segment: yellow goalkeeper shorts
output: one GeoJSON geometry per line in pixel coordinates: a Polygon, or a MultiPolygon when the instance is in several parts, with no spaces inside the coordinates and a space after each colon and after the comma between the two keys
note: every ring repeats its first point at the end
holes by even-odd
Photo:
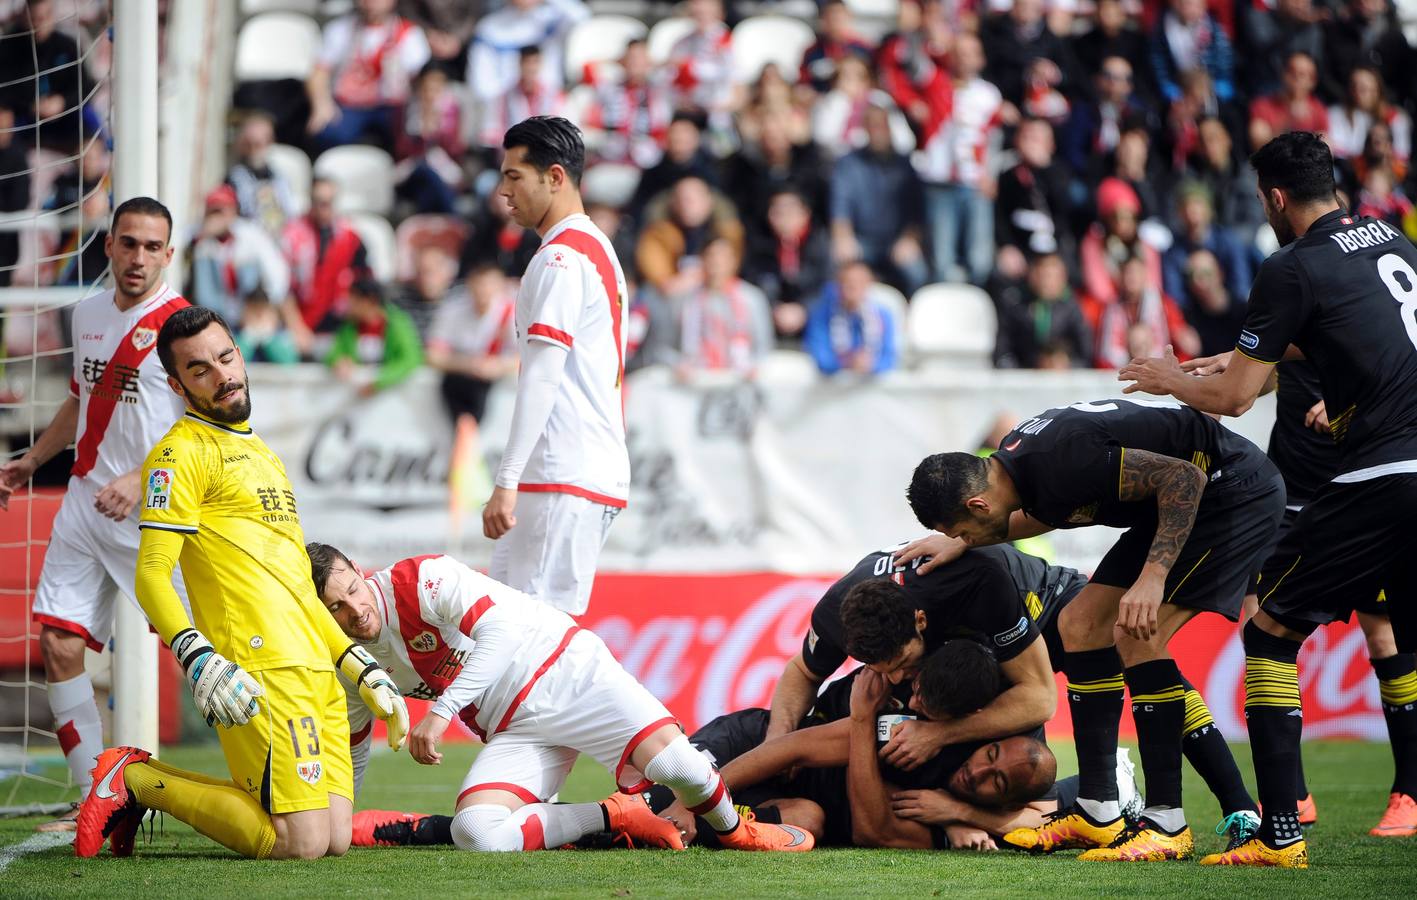
{"type": "Polygon", "coordinates": [[[353,800],[353,774],[349,744],[350,735],[345,693],[335,673],[292,666],[249,673],[263,687],[259,714],[245,725],[233,728],[216,728],[233,780],[273,815],[328,807],[331,793],[353,800]]]}

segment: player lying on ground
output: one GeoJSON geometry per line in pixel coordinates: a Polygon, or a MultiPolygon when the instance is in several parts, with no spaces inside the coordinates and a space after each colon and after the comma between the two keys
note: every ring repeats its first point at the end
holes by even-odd
{"type": "MultiPolygon", "coordinates": [[[[420,764],[439,764],[438,744],[455,715],[487,742],[463,780],[450,830],[454,845],[465,850],[512,851],[560,847],[592,832],[609,830],[655,846],[683,849],[682,837],[673,824],[654,815],[638,794],[655,782],[667,786],[716,831],[723,846],[741,850],[805,851],[814,846],[811,834],[801,829],[759,822],[738,813],[720,775],[691,745],[664,706],[624,670],[596,634],[577,626],[568,615],[443,555],[406,559],[365,578],[338,549],[313,542],[307,547],[313,580],[333,620],[393,673],[403,694],[436,701],[410,734],[410,753],[420,764]],[[620,790],[601,803],[550,804],[581,752],[591,756],[612,773],[620,790]]],[[[351,705],[354,737],[368,739],[367,716],[351,705]]],[[[368,745],[362,743],[357,757],[362,768],[368,745]]]]}
{"type": "Polygon", "coordinates": [[[1007,836],[1009,843],[1041,852],[1090,847],[1081,860],[1146,861],[1189,858],[1194,846],[1181,804],[1181,736],[1186,720],[1186,686],[1166,647],[1174,634],[1200,612],[1214,611],[1236,621],[1253,571],[1259,565],[1282,516],[1285,495],[1279,473],[1258,448],[1198,411],[1167,401],[1099,401],[1046,411],[1020,424],[988,460],[964,452],[928,456],[915,470],[907,495],[919,522],[974,545],[997,543],[1058,528],[1107,525],[1128,529],[1103,558],[1090,582],[1059,615],[1082,785],[1076,808],[1039,829],[1007,836]],[[1113,770],[1124,685],[1130,688],[1147,788],[1148,807],[1140,823],[1126,823],[1117,805],[1113,770]]]}
{"type": "MultiPolygon", "coordinates": [[[[900,681],[913,674],[913,666],[951,637],[971,633],[992,649],[1001,662],[1008,689],[978,713],[948,720],[906,722],[896,730],[882,757],[906,770],[930,758],[938,747],[983,736],[993,738],[1028,730],[1034,710],[1046,704],[1051,713],[1057,695],[1052,673],[1064,670],[1064,653],[1058,627],[1059,613],[1080,595],[1088,580],[1073,569],[1058,567],[1004,544],[966,550],[963,542],[939,534],[869,555],[829,589],[815,607],[801,653],[787,664],[773,696],[772,735],[784,733],[801,720],[822,682],[851,655],[900,681]],[[859,605],[848,626],[842,611],[851,595],[859,605]],[[998,584],[999,569],[1006,572],[1012,590],[998,584]]],[[[1252,833],[1259,819],[1229,747],[1199,693],[1183,678],[1186,713],[1181,735],[1185,755],[1218,798],[1231,837],[1252,833]]]]}
{"type": "Polygon", "coordinates": [[[78,856],[94,856],[109,839],[114,855],[129,856],[142,815],[149,808],[164,811],[232,850],[252,858],[309,858],[343,854],[349,845],[353,790],[345,699],[335,673],[337,669],[357,684],[364,703],[389,724],[389,744],[397,749],[408,727],[406,706],[388,676],[325,615],[312,584],[294,497],[282,463],[246,424],[252,408],[244,363],[225,322],[209,308],[187,307],[172,313],[157,336],[157,350],[172,390],[185,399],[186,413],[151,450],[144,468],[145,492],[136,578],[138,599],[158,633],[183,666],[199,711],[215,724],[232,779],[222,780],[172,767],[131,746],[108,750],[99,755],[94,784],[82,807],[74,846],[78,856]],[[172,586],[172,573],[181,558],[196,626],[172,586]]]}

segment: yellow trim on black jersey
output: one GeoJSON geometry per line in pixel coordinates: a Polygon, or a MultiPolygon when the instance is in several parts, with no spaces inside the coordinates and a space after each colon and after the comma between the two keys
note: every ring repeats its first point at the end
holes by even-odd
{"type": "Polygon", "coordinates": [[[1270,361],[1262,360],[1247,353],[1237,345],[1233,351],[1253,361],[1264,365],[1268,365],[1272,366],[1277,365],[1280,360],[1270,361]]]}

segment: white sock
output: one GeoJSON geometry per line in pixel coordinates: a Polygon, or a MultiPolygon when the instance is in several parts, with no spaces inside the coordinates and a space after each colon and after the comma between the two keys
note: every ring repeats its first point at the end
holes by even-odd
{"type": "Polygon", "coordinates": [[[1183,809],[1174,807],[1148,806],[1143,813],[1143,817],[1168,832],[1174,834],[1186,826],[1186,822],[1183,809]]]}
{"type": "Polygon", "coordinates": [[[69,680],[49,683],[47,687],[48,702],[53,713],[56,732],[74,783],[86,793],[92,782],[92,771],[96,758],[103,750],[101,721],[95,700],[91,679],[86,672],[69,680]]]}
{"type": "Polygon", "coordinates": [[[725,834],[734,830],[739,825],[739,817],[720,775],[700,752],[694,749],[685,736],[680,735],[650,760],[643,770],[646,778],[670,788],[691,812],[703,818],[717,831],[725,834]]]}
{"type": "Polygon", "coordinates": [[[1116,820],[1121,815],[1118,801],[1114,800],[1100,801],[1079,797],[1075,803],[1091,818],[1098,823],[1105,824],[1116,820]]]}
{"type": "Polygon", "coordinates": [[[560,804],[538,803],[525,806],[513,811],[497,804],[479,804],[468,807],[456,813],[450,828],[454,844],[460,849],[480,851],[516,851],[558,848],[587,834],[605,829],[605,817],[600,803],[560,804]]]}

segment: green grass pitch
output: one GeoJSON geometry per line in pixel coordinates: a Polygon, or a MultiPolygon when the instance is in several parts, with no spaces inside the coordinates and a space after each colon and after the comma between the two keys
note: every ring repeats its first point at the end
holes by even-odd
{"type": "MultiPolygon", "coordinates": [[[[256,862],[240,859],[170,818],[150,843],[140,837],[135,858],[78,860],[66,846],[11,858],[5,850],[31,836],[36,819],[0,819],[0,897],[90,897],[122,900],[237,898],[404,897],[529,896],[564,897],[925,897],[959,895],[1011,897],[1106,896],[1129,897],[1417,897],[1417,839],[1393,840],[1366,836],[1384,806],[1393,764],[1386,745],[1320,741],[1305,745],[1306,765],[1320,810],[1320,822],[1310,833],[1311,869],[1305,872],[1264,870],[1203,870],[1191,862],[1156,864],[1091,864],[1076,862],[1074,853],[1039,859],[1008,853],[859,850],[826,850],[797,855],[612,850],[501,855],[461,853],[447,849],[356,849],[344,858],[305,862],[256,862]]],[[[419,767],[403,754],[382,754],[373,760],[359,806],[447,813],[474,748],[454,744],[440,767],[419,767]]],[[[1186,802],[1199,853],[1219,849],[1222,840],[1211,832],[1219,811],[1201,782],[1187,769],[1186,802]]],[[[583,759],[560,796],[567,801],[597,799],[611,788],[610,776],[583,759]]],[[[218,749],[170,747],[163,756],[171,763],[216,774],[224,769],[218,749]]],[[[56,800],[52,789],[22,789],[19,800],[56,800]]],[[[1070,741],[1056,741],[1062,772],[1072,771],[1070,741]]],[[[1236,746],[1243,770],[1249,767],[1248,746],[1236,746]]]]}

